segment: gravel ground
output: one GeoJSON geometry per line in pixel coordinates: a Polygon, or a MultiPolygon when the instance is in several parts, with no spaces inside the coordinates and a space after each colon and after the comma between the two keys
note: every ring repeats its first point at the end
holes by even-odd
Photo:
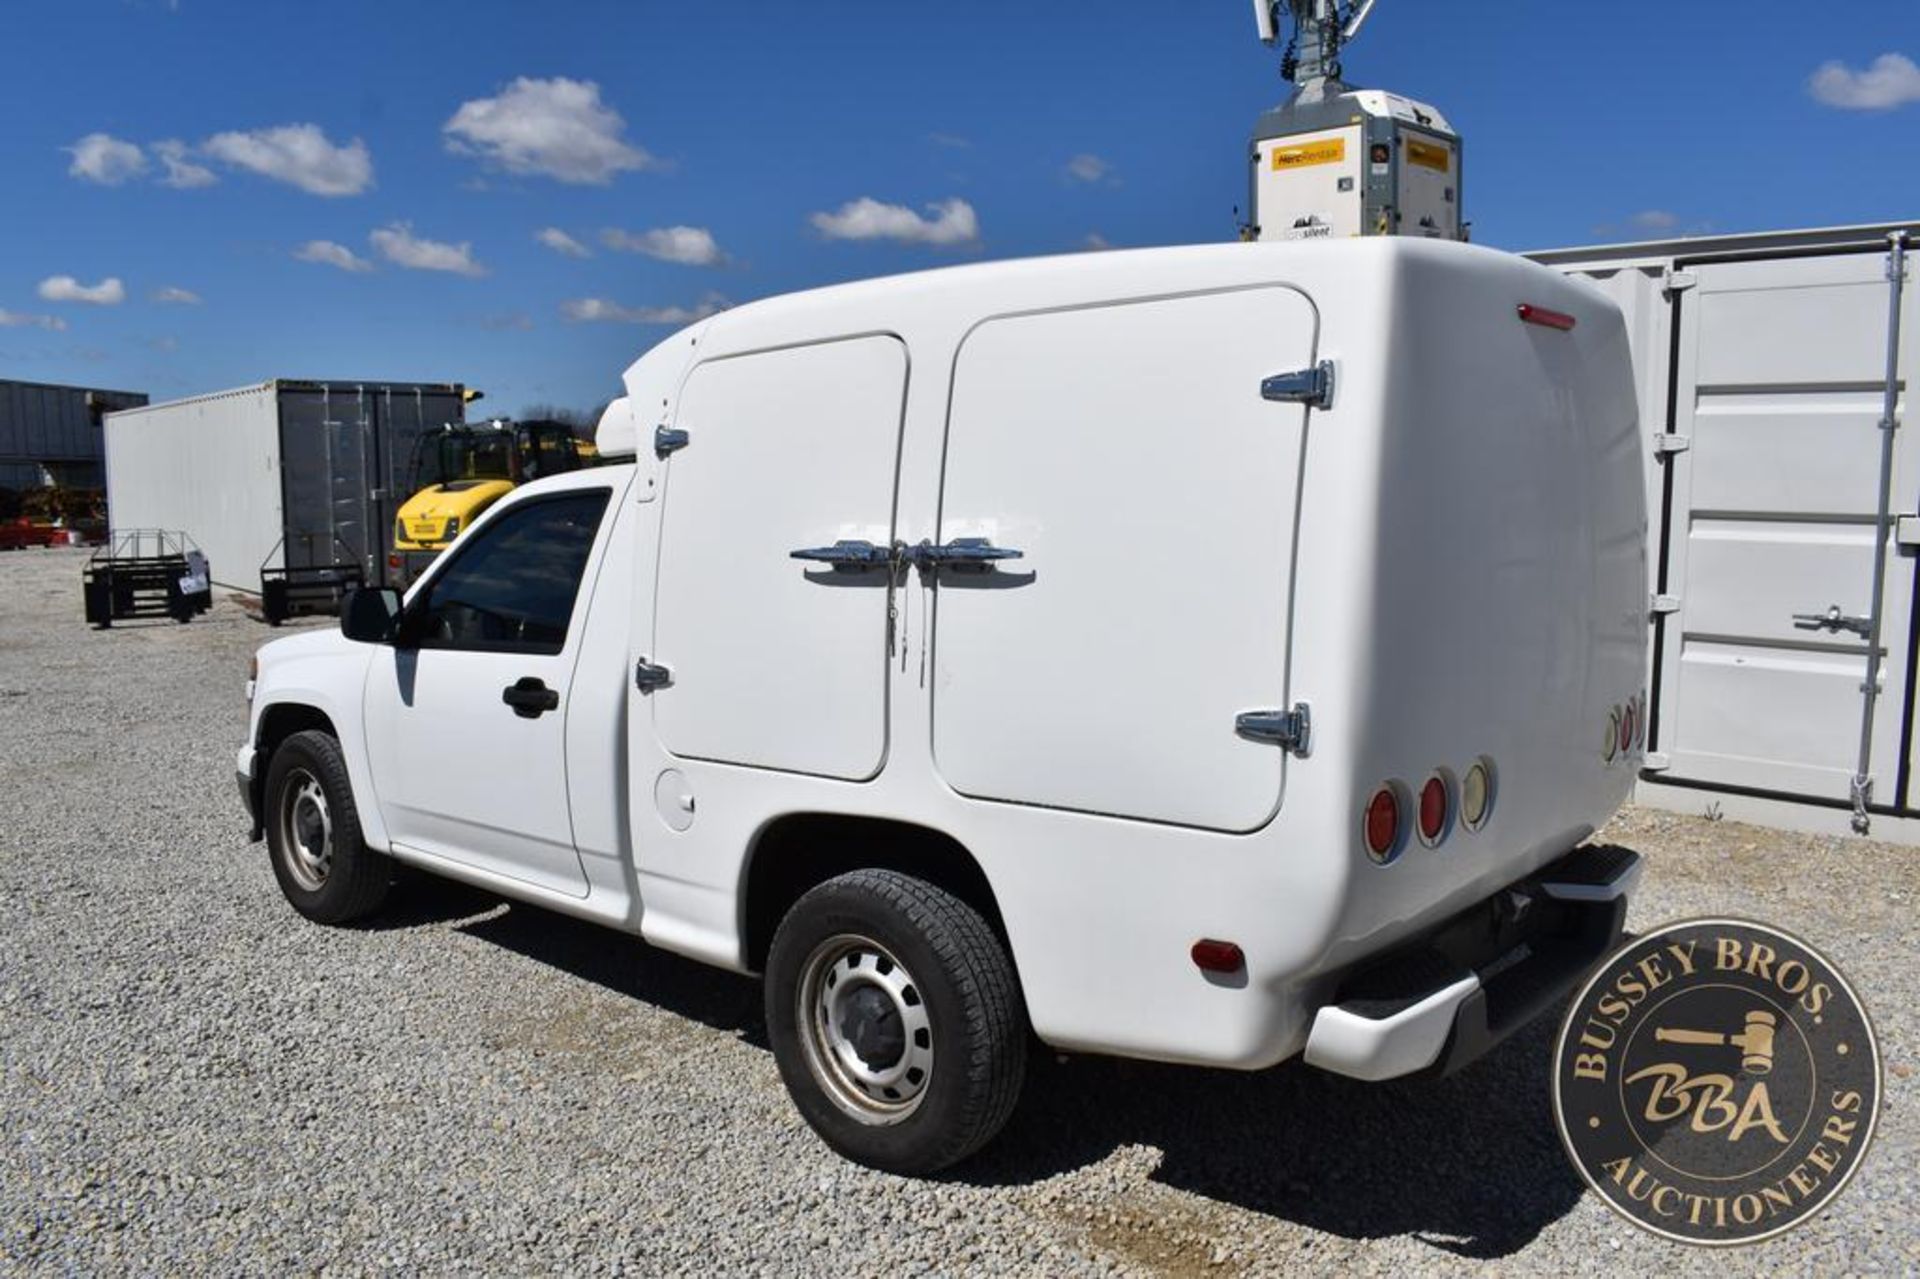
{"type": "Polygon", "coordinates": [[[414,884],[378,926],[345,932],[306,925],[282,902],[260,849],[245,842],[232,781],[246,655],[270,634],[226,600],[201,620],[89,630],[80,620],[80,551],[0,555],[0,1270],[70,1272],[666,1271],[1143,1273],[1544,1271],[1910,1273],[1920,1269],[1920,1125],[1915,1118],[1920,850],[1631,811],[1608,834],[1651,855],[1635,927],[1702,913],[1748,914],[1805,934],[1842,966],[1871,1005],[1888,1067],[1887,1107],[1868,1163],[1831,1213],[1785,1238],[1730,1255],[1691,1250],[1640,1234],[1588,1196],[1560,1151],[1548,1108],[1546,1020],[1450,1081],[1368,1087],[1295,1066],[1249,1076],[1091,1059],[1039,1062],[1011,1128],[985,1154],[941,1182],[912,1182],[851,1167],[822,1148],[789,1107],[764,1040],[756,985],[571,921],[446,885],[414,884]]]}

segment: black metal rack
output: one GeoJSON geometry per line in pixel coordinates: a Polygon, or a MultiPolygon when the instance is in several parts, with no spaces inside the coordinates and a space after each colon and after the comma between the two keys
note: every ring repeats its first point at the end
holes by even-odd
{"type": "Polygon", "coordinates": [[[116,620],[145,617],[170,617],[183,624],[211,607],[210,571],[204,555],[185,533],[158,529],[119,530],[89,558],[82,575],[85,618],[91,625],[104,630],[116,620]]]}
{"type": "Polygon", "coordinates": [[[347,547],[336,539],[335,546],[340,554],[335,563],[295,567],[267,567],[279,556],[285,541],[283,536],[260,569],[262,616],[269,625],[277,626],[291,616],[316,613],[337,613],[347,592],[365,585],[365,574],[347,547]]]}

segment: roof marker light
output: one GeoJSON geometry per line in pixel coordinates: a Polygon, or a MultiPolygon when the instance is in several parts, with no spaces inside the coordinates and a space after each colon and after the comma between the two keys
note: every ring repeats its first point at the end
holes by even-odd
{"type": "Polygon", "coordinates": [[[1205,972],[1228,974],[1238,973],[1245,968],[1245,958],[1242,949],[1234,942],[1212,939],[1202,939],[1195,942],[1191,949],[1191,957],[1198,968],[1205,972]]]}
{"type": "Polygon", "coordinates": [[[1525,303],[1518,305],[1517,312],[1520,319],[1527,323],[1550,328],[1560,331],[1571,331],[1576,327],[1577,319],[1572,315],[1525,303]]]}

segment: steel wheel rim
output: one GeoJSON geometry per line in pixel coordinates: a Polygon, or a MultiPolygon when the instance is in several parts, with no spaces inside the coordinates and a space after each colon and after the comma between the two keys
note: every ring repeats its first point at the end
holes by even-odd
{"type": "Polygon", "coordinates": [[[808,957],[796,997],[796,1021],[810,1072],[836,1106],[860,1122],[882,1126],[900,1123],[913,1114],[924,1099],[934,1065],[931,1023],[921,988],[909,970],[886,948],[870,938],[843,933],[820,943],[808,957]],[[889,1051],[896,1034],[899,1041],[897,1056],[889,1051]]]}
{"type": "Polygon", "coordinates": [[[297,768],[290,771],[281,790],[280,823],[282,862],[297,885],[305,891],[317,891],[325,885],[330,870],[333,848],[331,817],[324,788],[310,772],[297,768]]]}

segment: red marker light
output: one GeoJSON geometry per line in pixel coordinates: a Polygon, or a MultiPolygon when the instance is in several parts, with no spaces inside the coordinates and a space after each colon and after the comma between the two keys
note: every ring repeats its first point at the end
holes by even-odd
{"type": "Polygon", "coordinates": [[[1195,942],[1191,950],[1192,961],[1203,971],[1224,974],[1232,974],[1242,971],[1245,965],[1244,954],[1238,945],[1229,941],[1202,939],[1195,942]]]}
{"type": "Polygon", "coordinates": [[[1391,788],[1382,786],[1372,797],[1364,812],[1363,832],[1368,851],[1375,861],[1384,863],[1393,855],[1400,833],[1400,809],[1398,799],[1391,788]]]}
{"type": "Polygon", "coordinates": [[[1518,316],[1524,322],[1554,329],[1560,331],[1572,331],[1576,326],[1578,320],[1572,315],[1529,304],[1520,304],[1517,309],[1518,316]]]}
{"type": "Polygon", "coordinates": [[[1444,833],[1448,816],[1449,802],[1447,786],[1444,780],[1438,776],[1430,777],[1422,788],[1419,798],[1418,811],[1419,828],[1423,841],[1430,845],[1437,843],[1444,833]]]}

